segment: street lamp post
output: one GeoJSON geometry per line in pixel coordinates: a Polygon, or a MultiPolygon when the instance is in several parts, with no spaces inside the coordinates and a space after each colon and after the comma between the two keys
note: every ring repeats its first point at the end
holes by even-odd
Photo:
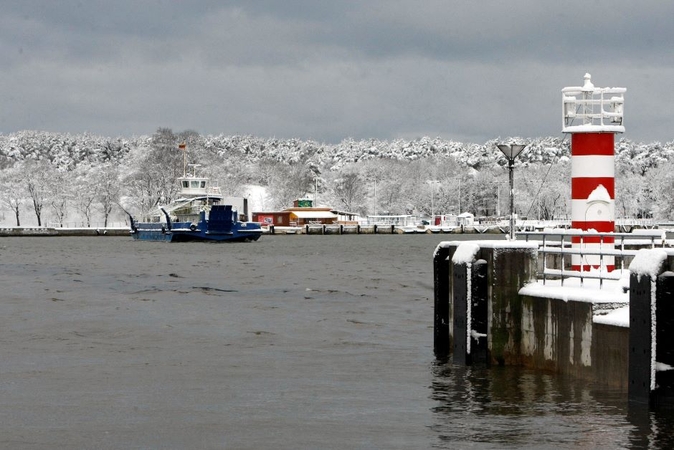
{"type": "Polygon", "coordinates": [[[510,240],[515,240],[515,235],[514,228],[515,230],[514,209],[514,162],[517,157],[524,149],[527,145],[519,144],[500,144],[496,146],[504,154],[508,161],[510,193],[510,214],[509,237],[510,240]]]}
{"type": "Polygon", "coordinates": [[[438,180],[427,180],[427,182],[430,186],[431,190],[431,221],[433,225],[434,223],[434,203],[435,189],[436,185],[440,183],[438,180]]]}
{"type": "Polygon", "coordinates": [[[318,178],[319,177],[315,176],[315,189],[314,202],[313,206],[316,207],[318,207],[318,178]]]}
{"type": "Polygon", "coordinates": [[[431,219],[433,222],[434,212],[434,187],[435,186],[431,185],[431,219]]]}
{"type": "Polygon", "coordinates": [[[374,182],[374,193],[373,206],[374,214],[376,217],[377,213],[377,187],[376,185],[377,181],[375,177],[374,182]]]}

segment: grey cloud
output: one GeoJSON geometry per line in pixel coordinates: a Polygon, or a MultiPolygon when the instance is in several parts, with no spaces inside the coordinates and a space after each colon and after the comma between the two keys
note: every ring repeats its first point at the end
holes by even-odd
{"type": "Polygon", "coordinates": [[[668,21],[674,11],[669,2],[593,1],[556,3],[519,0],[508,2],[405,1],[385,0],[324,2],[306,1],[101,1],[25,1],[4,3],[0,26],[0,53],[6,68],[0,75],[0,93],[6,101],[0,116],[0,130],[5,133],[23,129],[76,132],[88,131],[108,135],[150,134],[160,125],[215,134],[249,133],[262,136],[295,137],[333,142],[346,138],[391,138],[424,134],[477,142],[508,135],[530,136],[557,135],[561,130],[560,103],[562,87],[581,84],[583,74],[590,71],[597,86],[627,86],[626,137],[645,141],[672,139],[665,114],[674,98],[668,87],[672,76],[669,45],[674,36],[668,21]]]}

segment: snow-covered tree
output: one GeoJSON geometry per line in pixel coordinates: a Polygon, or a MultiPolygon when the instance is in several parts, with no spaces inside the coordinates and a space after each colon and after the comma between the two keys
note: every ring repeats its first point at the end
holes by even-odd
{"type": "MultiPolygon", "coordinates": [[[[51,203],[42,192],[38,164],[69,174],[65,181],[77,185],[85,174],[78,167],[89,167],[92,173],[101,165],[118,170],[120,181],[114,181],[124,189],[126,206],[146,211],[175,198],[178,189],[176,178],[183,174],[184,163],[200,165],[198,173],[209,177],[228,195],[242,194],[246,185],[259,185],[269,193],[270,204],[284,209],[296,198],[313,193],[317,185],[322,203],[369,213],[401,213],[438,214],[471,212],[477,215],[508,214],[507,164],[495,146],[497,142],[520,139],[512,138],[491,140],[485,143],[462,143],[427,137],[410,140],[346,139],[336,144],[322,144],[311,141],[250,136],[202,135],[190,130],[176,133],[167,128],[159,128],[154,134],[126,139],[80,134],[22,131],[0,136],[0,176],[13,167],[22,167],[26,195],[22,202],[31,203],[41,224],[43,206],[51,203]],[[349,200],[348,185],[360,180],[362,192],[349,200]],[[187,153],[177,149],[180,142],[187,143],[187,153]]],[[[674,158],[674,142],[637,143],[622,139],[616,143],[616,213],[618,217],[655,215],[665,218],[671,214],[672,204],[668,204],[667,180],[674,158]]],[[[568,217],[570,204],[569,139],[543,137],[527,140],[528,147],[518,158],[515,177],[517,210],[521,215],[544,218],[568,217]]],[[[106,219],[120,195],[114,193],[108,196],[116,200],[99,205],[106,219]]],[[[90,214],[71,202],[69,207],[77,208],[89,223],[90,214]]],[[[76,199],[86,203],[87,198],[76,199]]]]}
{"type": "Polygon", "coordinates": [[[17,227],[21,226],[20,217],[20,213],[25,201],[27,193],[23,178],[24,171],[20,165],[16,165],[0,172],[0,191],[2,194],[1,199],[3,204],[10,208],[14,214],[17,227]]]}
{"type": "Polygon", "coordinates": [[[104,226],[107,227],[110,216],[115,206],[119,204],[121,191],[122,191],[119,176],[119,168],[115,165],[111,163],[107,163],[98,167],[94,173],[96,189],[97,199],[100,210],[103,215],[104,222],[104,226]]]}
{"type": "Polygon", "coordinates": [[[312,174],[308,167],[301,165],[289,165],[281,164],[276,167],[276,171],[272,176],[271,182],[269,187],[271,192],[270,196],[274,209],[281,209],[286,208],[292,205],[294,200],[302,198],[309,192],[311,192],[314,184],[314,179],[312,174]]]}
{"type": "Polygon", "coordinates": [[[96,198],[98,193],[97,191],[98,187],[95,174],[98,166],[94,169],[87,164],[81,164],[72,172],[73,180],[73,186],[74,194],[72,198],[72,202],[75,208],[84,218],[87,227],[90,227],[96,198]]]}
{"type": "Polygon", "coordinates": [[[26,184],[26,188],[36,216],[38,226],[42,226],[42,220],[43,208],[49,197],[49,182],[53,168],[50,163],[45,160],[39,160],[35,161],[28,161],[24,166],[24,175],[26,184]]]}
{"type": "Polygon", "coordinates": [[[358,212],[362,213],[366,210],[365,205],[367,194],[367,190],[366,181],[357,166],[350,165],[345,167],[333,174],[334,178],[329,181],[332,186],[332,198],[337,202],[336,206],[349,212],[358,212]]]}
{"type": "Polygon", "coordinates": [[[70,182],[70,179],[65,169],[53,169],[47,173],[46,179],[48,192],[48,200],[58,224],[62,227],[68,212],[69,201],[73,198],[73,186],[70,182]]]}
{"type": "Polygon", "coordinates": [[[639,175],[630,171],[616,173],[615,182],[615,202],[616,216],[622,218],[630,218],[649,217],[653,208],[653,201],[649,192],[650,191],[648,177],[639,175]]]}
{"type": "Polygon", "coordinates": [[[178,139],[170,129],[160,128],[150,139],[139,143],[136,147],[132,149],[129,155],[125,160],[126,172],[124,183],[129,198],[133,200],[135,207],[140,209],[142,213],[147,213],[158,205],[170,203],[175,197],[178,191],[177,178],[183,175],[185,157],[184,150],[180,150],[178,139]]]}
{"type": "Polygon", "coordinates": [[[674,162],[670,162],[648,171],[646,179],[648,185],[646,189],[650,194],[653,201],[653,208],[652,213],[657,217],[661,219],[674,219],[674,162]]]}
{"type": "Polygon", "coordinates": [[[517,209],[522,216],[532,219],[547,220],[555,220],[564,219],[570,216],[570,165],[567,159],[551,164],[535,163],[516,169],[516,195],[517,209]]]}

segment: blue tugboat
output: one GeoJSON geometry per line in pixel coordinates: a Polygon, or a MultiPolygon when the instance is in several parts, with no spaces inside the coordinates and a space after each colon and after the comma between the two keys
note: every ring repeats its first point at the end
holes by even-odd
{"type": "Polygon", "coordinates": [[[216,242],[245,242],[258,240],[263,232],[258,222],[241,221],[237,210],[230,204],[222,204],[223,198],[218,187],[210,187],[207,178],[186,175],[178,179],[181,188],[180,197],[175,202],[160,208],[160,212],[155,215],[149,216],[146,221],[136,221],[130,214],[131,228],[131,234],[134,239],[175,242],[209,241],[216,242]]]}

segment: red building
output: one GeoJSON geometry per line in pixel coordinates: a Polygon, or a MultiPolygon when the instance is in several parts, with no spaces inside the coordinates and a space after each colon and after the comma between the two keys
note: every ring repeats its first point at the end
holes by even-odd
{"type": "Polygon", "coordinates": [[[309,199],[299,199],[294,201],[294,206],[281,211],[259,212],[252,212],[253,222],[259,222],[263,225],[286,226],[303,226],[309,224],[333,224],[338,222],[338,216],[330,207],[313,207],[313,201],[309,199]]]}

